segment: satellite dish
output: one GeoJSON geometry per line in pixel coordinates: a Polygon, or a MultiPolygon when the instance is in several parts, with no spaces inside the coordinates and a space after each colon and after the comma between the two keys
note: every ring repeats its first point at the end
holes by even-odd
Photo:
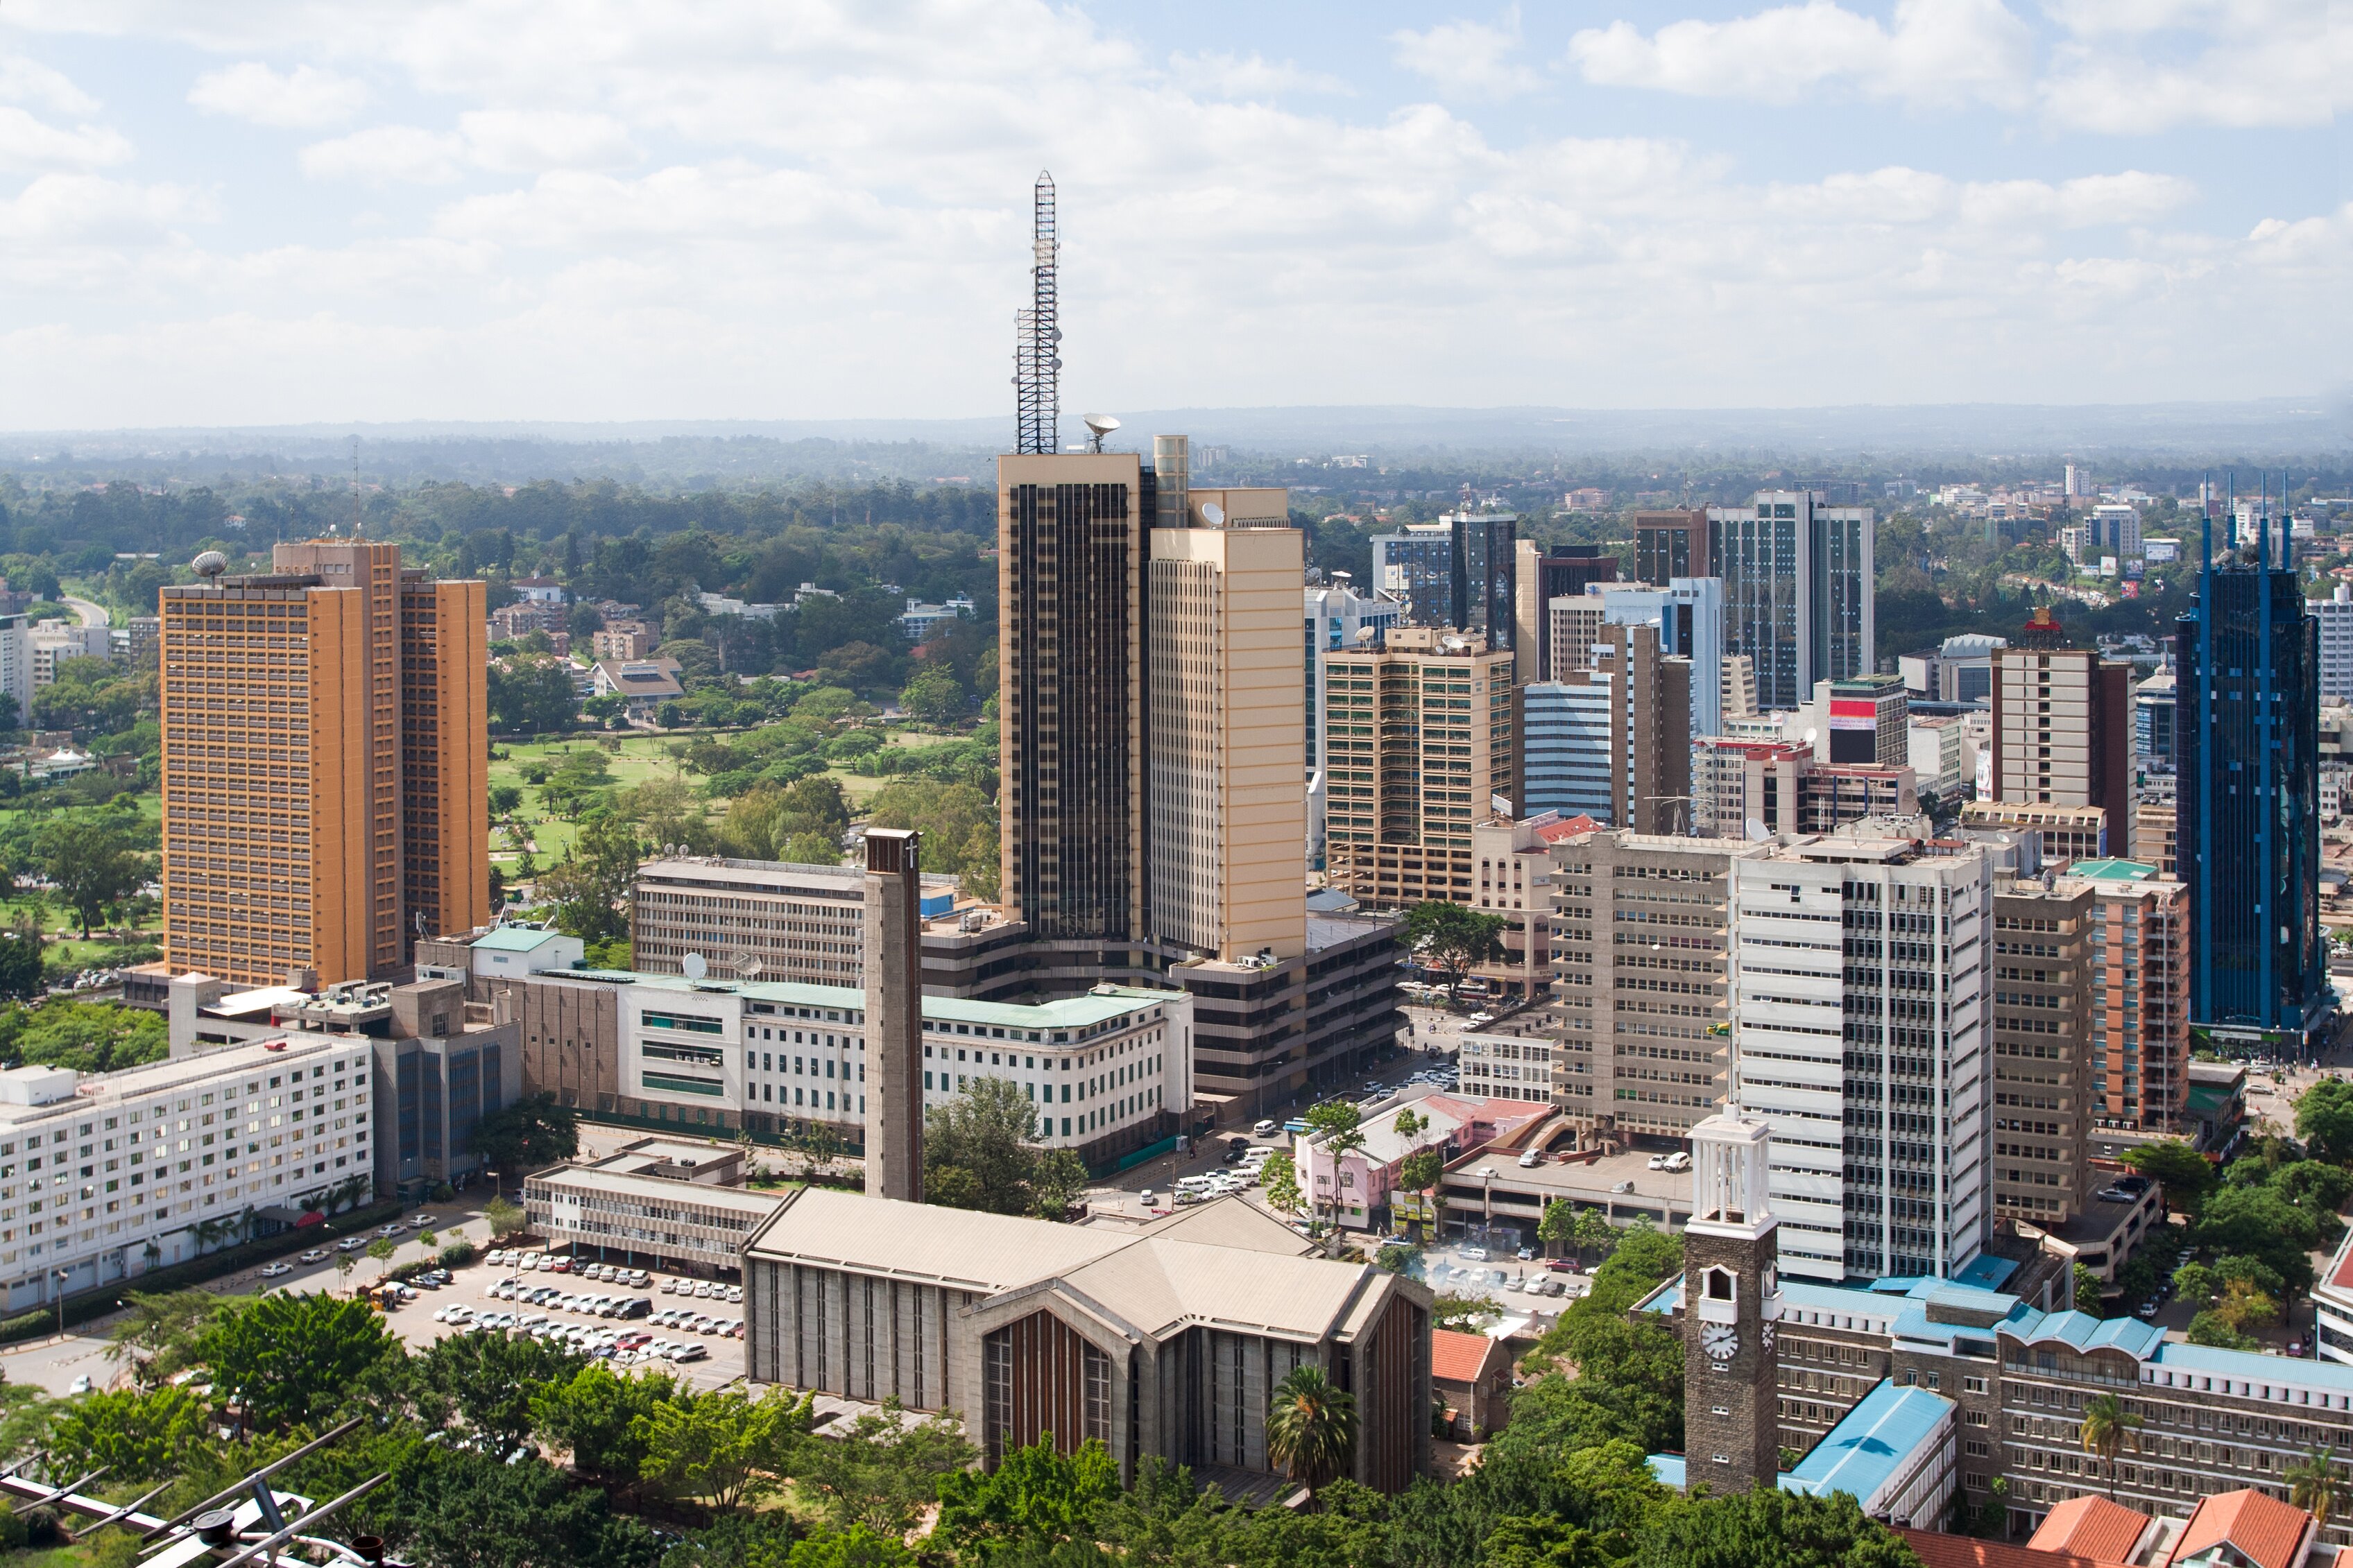
{"type": "Polygon", "coordinates": [[[684,956],[681,964],[682,973],[688,980],[698,982],[704,978],[708,971],[707,962],[700,952],[691,952],[684,956]]]}
{"type": "Polygon", "coordinates": [[[1212,527],[1222,527],[1226,515],[1222,507],[1217,502],[1210,501],[1202,503],[1201,511],[1206,521],[1212,527]]]}
{"type": "Polygon", "coordinates": [[[1365,625],[1358,627],[1355,635],[1356,641],[1361,645],[1368,645],[1376,639],[1378,634],[1378,628],[1371,625],[1365,625]]]}
{"type": "Polygon", "coordinates": [[[1102,450],[1104,437],[1122,426],[1122,422],[1115,416],[1106,414],[1089,414],[1083,416],[1083,423],[1092,437],[1092,449],[1099,454],[1102,450]]]}
{"type": "Polygon", "coordinates": [[[208,579],[216,578],[227,570],[228,563],[226,554],[217,551],[206,551],[196,556],[192,563],[193,569],[199,576],[208,579]]]}

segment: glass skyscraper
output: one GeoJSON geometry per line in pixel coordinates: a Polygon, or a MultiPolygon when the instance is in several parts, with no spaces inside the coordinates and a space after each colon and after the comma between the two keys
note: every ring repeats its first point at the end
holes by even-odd
{"type": "Polygon", "coordinates": [[[1868,507],[1830,507],[1820,491],[1758,491],[1750,506],[1708,509],[1715,575],[1724,580],[1725,656],[1748,655],[1756,673],[1757,706],[1764,710],[1794,710],[1810,697],[1816,682],[1872,674],[1874,662],[1873,577],[1873,511],[1868,507]]]}
{"type": "Polygon", "coordinates": [[[2177,816],[2180,877],[2190,888],[2192,1044],[2217,1048],[2308,1055],[2327,1011],[2329,990],[2318,921],[2317,714],[2320,681],[2318,633],[2286,557],[2286,543],[2266,526],[2216,563],[2209,547],[2195,604],[2177,625],[2177,816]]]}

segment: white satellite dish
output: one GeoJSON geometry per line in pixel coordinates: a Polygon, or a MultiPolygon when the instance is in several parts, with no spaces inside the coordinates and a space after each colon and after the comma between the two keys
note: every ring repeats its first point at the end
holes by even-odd
{"type": "Polygon", "coordinates": [[[681,970],[687,979],[698,982],[704,978],[708,971],[708,965],[702,955],[698,952],[689,952],[682,960],[681,970]]]}
{"type": "Polygon", "coordinates": [[[1083,423],[1092,437],[1092,449],[1099,454],[1102,450],[1104,437],[1121,427],[1122,422],[1115,416],[1105,414],[1090,414],[1083,416],[1083,423]]]}
{"type": "Polygon", "coordinates": [[[1225,521],[1226,514],[1222,507],[1218,503],[1213,501],[1205,501],[1201,507],[1201,512],[1204,519],[1211,527],[1221,527],[1225,521]]]}

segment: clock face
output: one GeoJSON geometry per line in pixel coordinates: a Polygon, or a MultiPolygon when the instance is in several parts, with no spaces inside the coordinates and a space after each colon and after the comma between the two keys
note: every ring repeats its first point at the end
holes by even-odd
{"type": "Polygon", "coordinates": [[[1727,1361],[1736,1352],[1738,1342],[1736,1333],[1732,1326],[1724,1324],[1709,1324],[1704,1328],[1701,1337],[1702,1348],[1711,1359],[1720,1362],[1727,1361]]]}

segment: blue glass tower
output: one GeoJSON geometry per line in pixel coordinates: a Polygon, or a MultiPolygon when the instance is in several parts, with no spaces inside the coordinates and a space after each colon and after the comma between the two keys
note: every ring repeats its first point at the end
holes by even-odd
{"type": "Polygon", "coordinates": [[[2216,563],[2208,536],[2196,604],[2177,624],[2178,829],[2180,873],[2191,892],[2191,1021],[2196,1042],[2229,1052],[2308,1056],[2315,1050],[2331,997],[2318,924],[2317,710],[2320,681],[2317,627],[2306,610],[2284,530],[2274,565],[2272,529],[2265,523],[2216,563]]]}

